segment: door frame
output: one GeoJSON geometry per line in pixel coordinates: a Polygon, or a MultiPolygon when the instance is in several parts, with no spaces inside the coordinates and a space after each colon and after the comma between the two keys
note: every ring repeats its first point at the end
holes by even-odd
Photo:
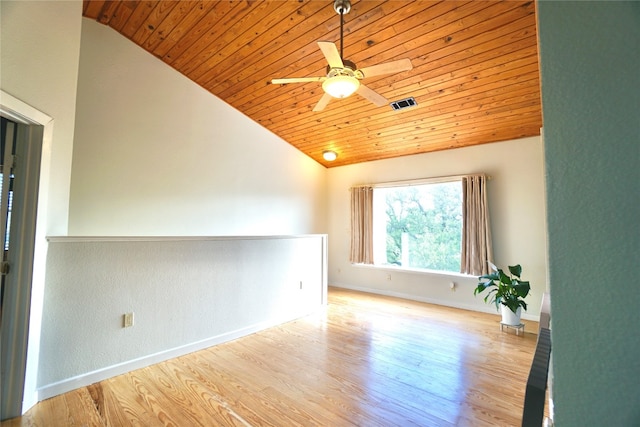
{"type": "MultiPolygon", "coordinates": [[[[2,407],[18,409],[21,415],[38,402],[37,382],[38,372],[44,296],[46,260],[48,244],[46,238],[48,226],[48,202],[51,165],[52,142],[54,121],[51,117],[7,93],[0,89],[0,114],[8,119],[26,126],[26,137],[37,139],[28,143],[41,142],[41,152],[36,155],[41,158],[28,160],[25,165],[25,175],[28,180],[36,180],[37,194],[31,194],[31,204],[36,207],[36,212],[31,212],[35,217],[35,228],[31,218],[31,230],[26,230],[34,236],[19,252],[33,254],[24,259],[28,265],[18,262],[13,271],[23,271],[23,280],[30,280],[30,290],[29,283],[21,283],[21,292],[17,292],[13,302],[17,315],[13,324],[9,324],[15,332],[11,335],[12,347],[8,355],[9,360],[1,361],[8,367],[5,371],[7,378],[2,378],[3,385],[8,382],[12,390],[22,390],[22,394],[18,393],[2,394],[2,407]]],[[[2,337],[3,345],[6,337],[2,337]]],[[[6,418],[4,412],[1,417],[6,418]]]]}

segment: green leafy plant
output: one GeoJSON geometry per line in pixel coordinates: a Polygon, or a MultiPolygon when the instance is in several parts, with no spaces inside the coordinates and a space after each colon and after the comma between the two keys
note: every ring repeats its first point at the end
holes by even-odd
{"type": "Polygon", "coordinates": [[[507,306],[514,314],[520,306],[526,310],[527,305],[524,299],[528,294],[530,290],[530,285],[528,281],[521,280],[522,267],[518,265],[508,267],[510,274],[506,274],[502,269],[498,269],[495,265],[491,264],[493,272],[479,277],[480,282],[474,291],[474,296],[487,290],[488,294],[483,298],[485,302],[495,304],[497,309],[499,309],[500,304],[507,306]]]}

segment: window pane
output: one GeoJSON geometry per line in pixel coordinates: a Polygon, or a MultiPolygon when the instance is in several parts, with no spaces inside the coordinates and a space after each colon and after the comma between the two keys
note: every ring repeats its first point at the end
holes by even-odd
{"type": "Polygon", "coordinates": [[[460,262],[462,227],[462,194],[460,181],[374,189],[374,251],[376,255],[376,264],[396,265],[404,267],[459,272],[460,262]]]}

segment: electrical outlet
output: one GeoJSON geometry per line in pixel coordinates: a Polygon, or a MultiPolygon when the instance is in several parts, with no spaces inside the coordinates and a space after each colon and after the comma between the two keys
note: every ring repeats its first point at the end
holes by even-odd
{"type": "Polygon", "coordinates": [[[131,313],[127,313],[123,315],[123,328],[125,328],[132,327],[134,324],[134,314],[132,311],[131,313]]]}
{"type": "Polygon", "coordinates": [[[456,290],[456,283],[454,282],[450,282],[450,288],[452,292],[455,292],[456,290]]]}

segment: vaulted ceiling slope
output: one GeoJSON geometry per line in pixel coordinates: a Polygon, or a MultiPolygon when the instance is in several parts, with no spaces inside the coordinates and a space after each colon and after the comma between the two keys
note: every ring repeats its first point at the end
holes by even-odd
{"type": "Polygon", "coordinates": [[[539,135],[542,124],[535,12],[534,1],[395,1],[353,0],[350,12],[344,16],[344,58],[353,62],[360,68],[409,57],[413,70],[366,79],[366,85],[391,101],[413,97],[418,105],[396,111],[388,105],[378,107],[357,95],[331,101],[322,112],[311,111],[324,92],[319,82],[278,85],[269,83],[272,78],[326,76],[326,60],[316,42],[320,40],[331,41],[340,46],[340,17],[333,8],[333,0],[134,1],[84,0],[83,15],[110,27],[319,162],[329,167],[539,135]],[[330,163],[321,158],[323,151],[329,149],[338,152],[337,160],[330,163]]]}

